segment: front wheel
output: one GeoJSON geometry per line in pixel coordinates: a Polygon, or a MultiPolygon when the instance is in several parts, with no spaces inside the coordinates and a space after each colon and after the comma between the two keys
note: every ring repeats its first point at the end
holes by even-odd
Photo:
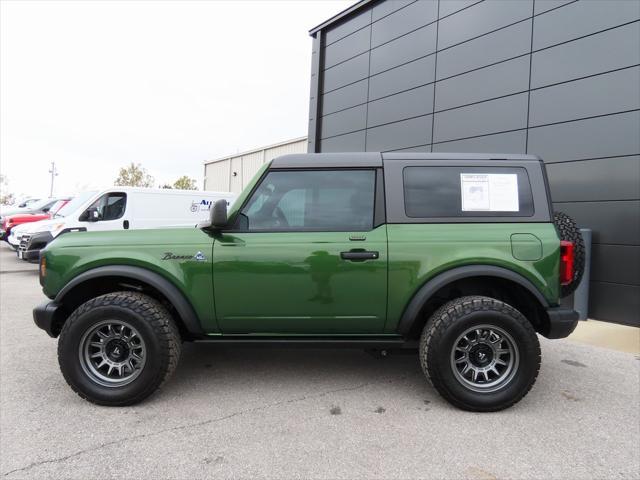
{"type": "Polygon", "coordinates": [[[168,311],[155,299],[136,292],[114,292],[97,297],[86,302],[73,312],[62,328],[58,345],[58,357],[61,370],[67,382],[75,392],[83,398],[100,405],[121,406],[138,403],[153,393],[175,370],[180,355],[181,345],[178,331],[168,311]]]}
{"type": "Polygon", "coordinates": [[[540,346],[535,332],[529,321],[516,309],[496,299],[479,296],[467,296],[448,302],[435,312],[427,322],[420,341],[420,359],[423,370],[431,383],[445,399],[461,409],[473,411],[495,411],[508,408],[523,398],[534,385],[540,366],[540,346]]]}

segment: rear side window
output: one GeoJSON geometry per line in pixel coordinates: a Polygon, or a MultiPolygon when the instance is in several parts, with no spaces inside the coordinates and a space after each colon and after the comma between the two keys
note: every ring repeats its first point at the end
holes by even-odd
{"type": "Polygon", "coordinates": [[[375,175],[374,170],[348,170],[291,171],[271,171],[264,179],[241,212],[243,230],[254,231],[356,231],[371,230],[373,223],[375,175]]]}
{"type": "Polygon", "coordinates": [[[528,217],[534,214],[533,200],[530,182],[525,168],[517,167],[467,167],[417,166],[404,168],[403,173],[405,212],[408,217],[419,218],[460,217],[528,217]]]}

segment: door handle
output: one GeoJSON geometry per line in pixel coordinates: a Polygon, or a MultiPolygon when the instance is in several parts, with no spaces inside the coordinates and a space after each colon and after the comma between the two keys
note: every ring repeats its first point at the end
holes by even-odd
{"type": "Polygon", "coordinates": [[[125,229],[129,229],[129,222],[128,220],[124,220],[123,223],[123,228],[125,229]]]}
{"type": "Polygon", "coordinates": [[[379,252],[375,251],[352,250],[345,252],[341,252],[340,255],[343,260],[358,261],[363,261],[368,260],[375,259],[379,258],[379,252]]]}

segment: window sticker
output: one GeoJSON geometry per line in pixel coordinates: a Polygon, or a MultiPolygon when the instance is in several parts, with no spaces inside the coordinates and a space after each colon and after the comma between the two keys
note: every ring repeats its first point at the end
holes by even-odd
{"type": "Polygon", "coordinates": [[[490,211],[513,212],[519,211],[518,183],[516,174],[484,174],[460,173],[461,183],[462,211],[490,211]]]}

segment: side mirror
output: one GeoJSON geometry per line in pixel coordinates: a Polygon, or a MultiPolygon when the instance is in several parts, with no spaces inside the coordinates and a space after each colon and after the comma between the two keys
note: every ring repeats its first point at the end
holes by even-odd
{"type": "Polygon", "coordinates": [[[99,221],[100,217],[98,210],[95,208],[89,208],[80,216],[79,220],[82,221],[96,222],[99,221]]]}
{"type": "Polygon", "coordinates": [[[210,210],[210,214],[209,221],[197,225],[198,228],[207,229],[219,229],[224,228],[227,224],[228,220],[227,213],[227,201],[224,199],[222,199],[217,201],[211,206],[210,210]]]}
{"type": "Polygon", "coordinates": [[[222,228],[226,226],[228,221],[227,212],[227,199],[222,199],[215,202],[211,208],[210,217],[211,226],[215,228],[222,228]]]}

